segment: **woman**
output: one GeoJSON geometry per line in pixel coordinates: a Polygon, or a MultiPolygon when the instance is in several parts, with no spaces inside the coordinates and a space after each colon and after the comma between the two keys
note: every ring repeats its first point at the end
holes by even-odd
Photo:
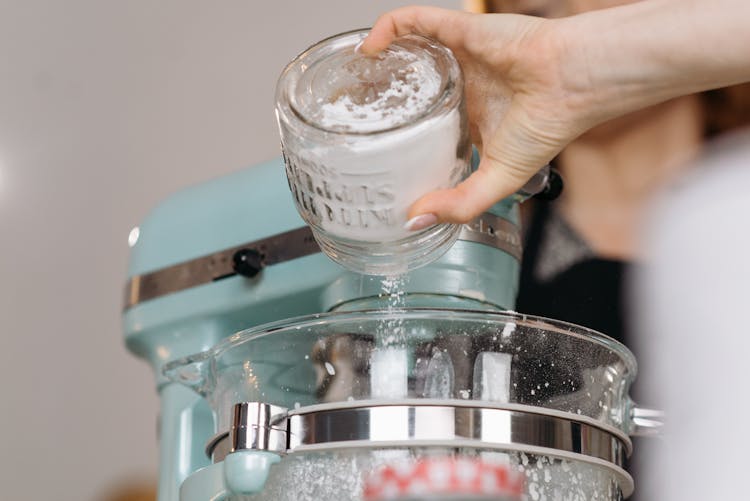
{"type": "Polygon", "coordinates": [[[750,36],[742,21],[750,18],[750,7],[743,0],[630,2],[599,0],[505,0],[469,2],[474,10],[484,12],[515,12],[548,17],[573,16],[551,21],[525,16],[476,16],[433,9],[408,8],[381,16],[362,50],[376,53],[398,34],[418,33],[434,37],[453,49],[467,77],[466,91],[473,139],[483,157],[479,170],[458,188],[430,194],[413,204],[410,224],[414,231],[439,221],[464,222],[522,185],[538,167],[551,160],[562,171],[566,186],[563,196],[553,204],[537,202],[526,216],[527,238],[517,310],[564,320],[597,329],[630,345],[623,302],[623,277],[627,263],[639,259],[636,238],[646,200],[675,176],[699,149],[706,137],[729,128],[750,124],[750,90],[746,87],[699,95],[694,92],[750,81],[750,36]],[[584,12],[622,4],[632,4],[595,12],[584,12]]]}

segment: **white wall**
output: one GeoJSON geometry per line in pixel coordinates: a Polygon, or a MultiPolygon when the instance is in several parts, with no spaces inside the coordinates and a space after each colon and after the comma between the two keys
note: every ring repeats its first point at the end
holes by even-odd
{"type": "MultiPolygon", "coordinates": [[[[308,44],[333,33],[371,24],[379,12],[410,2],[349,0],[261,2],[226,0],[0,0],[0,336],[0,367],[5,389],[0,415],[0,499],[94,500],[109,486],[123,479],[154,475],[156,462],[155,427],[157,404],[149,368],[126,353],[118,324],[127,257],[127,233],[158,201],[177,189],[277,156],[278,146],[272,111],[274,82],[285,63],[308,44]]],[[[460,1],[436,0],[432,4],[460,7],[460,1]]]]}

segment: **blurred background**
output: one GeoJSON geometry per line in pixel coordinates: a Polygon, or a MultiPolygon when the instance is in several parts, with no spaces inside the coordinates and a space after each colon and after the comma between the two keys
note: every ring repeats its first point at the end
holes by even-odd
{"type": "Polygon", "coordinates": [[[274,83],[285,64],[306,46],[331,34],[372,24],[378,14],[403,4],[426,3],[460,9],[461,0],[420,2],[346,0],[254,2],[249,1],[147,0],[0,0],[0,322],[2,379],[7,383],[0,420],[4,453],[0,457],[0,498],[78,500],[147,499],[156,477],[156,431],[157,401],[150,368],[125,352],[120,330],[120,313],[128,250],[127,235],[156,203],[178,189],[278,156],[279,148],[273,110],[274,83]],[[133,495],[118,498],[126,490],[133,495]]]}

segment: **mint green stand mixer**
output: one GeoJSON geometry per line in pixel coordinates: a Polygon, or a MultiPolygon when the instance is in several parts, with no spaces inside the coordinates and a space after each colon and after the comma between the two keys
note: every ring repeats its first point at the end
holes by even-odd
{"type": "MultiPolygon", "coordinates": [[[[292,107],[277,106],[285,157],[176,193],[150,213],[133,239],[122,324],[128,349],[152,365],[161,402],[159,433],[159,501],[253,499],[260,500],[363,499],[363,475],[381,466],[406,461],[470,457],[527,473],[528,495],[617,501],[633,491],[632,480],[622,467],[632,447],[629,435],[647,429],[627,393],[635,374],[635,361],[625,347],[595,332],[572,325],[512,313],[518,286],[521,249],[518,202],[535,193],[554,198],[562,185],[545,167],[518,195],[505,199],[467,225],[435,227],[392,246],[373,240],[364,244],[340,238],[354,224],[398,233],[399,190],[408,190],[408,179],[391,187],[371,172],[365,184],[340,179],[357,179],[362,171],[330,173],[330,165],[310,158],[341,151],[341,131],[311,130],[291,110],[328,83],[330,71],[349,63],[335,57],[357,58],[354,47],[366,32],[351,32],[322,42],[299,56],[281,78],[306,84],[305,92],[288,99],[292,107]],[[396,292],[385,287],[381,277],[348,271],[321,252],[320,241],[328,255],[354,269],[384,271],[395,256],[407,256],[406,273],[396,292]],[[294,66],[319,68],[320,81],[293,74],[294,66]],[[310,59],[334,54],[334,63],[315,66],[310,59]],[[346,204],[367,204],[353,213],[346,204]]],[[[424,40],[406,40],[406,49],[447,56],[440,102],[418,117],[424,124],[466,134],[459,70],[448,51],[424,40]]],[[[386,130],[408,138],[404,152],[429,157],[444,149],[451,158],[446,179],[453,183],[467,171],[471,149],[467,140],[425,148],[419,128],[403,131],[398,126],[386,130]]],[[[346,143],[363,157],[372,141],[355,134],[346,143]]],[[[409,55],[406,66],[386,76],[409,79],[413,60],[409,55]]]]}
{"type": "MultiPolygon", "coordinates": [[[[137,356],[146,359],[154,369],[161,405],[160,430],[160,500],[177,500],[179,486],[189,475],[211,463],[204,450],[208,439],[215,434],[212,412],[205,400],[191,390],[160,375],[165,363],[209,348],[235,332],[269,322],[354,305],[357,300],[374,301],[382,294],[380,280],[347,271],[323,255],[294,207],[285,177],[283,162],[279,159],[185,190],[162,202],[139,227],[139,238],[132,248],[123,324],[127,348],[137,356]]],[[[512,309],[516,295],[521,251],[517,207],[511,203],[497,205],[492,212],[474,224],[465,226],[457,243],[438,261],[412,272],[406,286],[409,305],[453,308],[512,309]]]]}

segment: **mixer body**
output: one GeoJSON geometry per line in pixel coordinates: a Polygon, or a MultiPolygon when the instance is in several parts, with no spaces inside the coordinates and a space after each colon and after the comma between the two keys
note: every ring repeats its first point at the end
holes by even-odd
{"type": "MultiPolygon", "coordinates": [[[[139,227],[137,242],[132,245],[123,319],[123,329],[128,350],[152,365],[161,402],[159,501],[178,500],[183,486],[182,500],[220,499],[230,473],[257,466],[266,471],[279,460],[279,455],[258,453],[231,464],[213,463],[204,448],[219,431],[215,412],[203,397],[184,385],[165,378],[162,373],[165,363],[206,350],[240,330],[278,320],[315,313],[377,307],[385,300],[380,279],[348,272],[323,255],[295,209],[284,173],[283,162],[279,159],[182,191],[160,204],[139,227]]],[[[412,306],[493,311],[513,309],[517,290],[521,244],[517,207],[513,201],[503,201],[470,225],[465,224],[455,245],[437,261],[409,273],[402,287],[405,294],[402,307],[412,306]]],[[[294,469],[298,462],[286,464],[278,468],[294,469]]],[[[253,477],[239,475],[246,482],[255,482],[253,477]]]]}

